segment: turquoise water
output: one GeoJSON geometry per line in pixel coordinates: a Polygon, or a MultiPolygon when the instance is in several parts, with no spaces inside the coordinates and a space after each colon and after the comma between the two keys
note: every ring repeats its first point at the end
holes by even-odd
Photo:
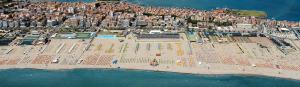
{"type": "Polygon", "coordinates": [[[112,69],[114,70],[104,69],[85,69],[63,70],[46,70],[24,69],[9,69],[7,70],[0,70],[0,87],[300,87],[300,81],[296,80],[292,80],[286,79],[276,78],[260,76],[253,76],[231,75],[196,75],[184,74],[161,72],[144,71],[132,70],[118,70],[112,69]]]}
{"type": "Polygon", "coordinates": [[[100,35],[95,38],[109,39],[117,39],[116,35],[100,35]]]}
{"type": "MultiPolygon", "coordinates": [[[[268,16],[268,18],[273,18],[279,20],[299,21],[300,21],[300,0],[123,0],[130,2],[139,4],[147,6],[151,6],[170,7],[175,7],[194,8],[204,10],[208,10],[218,8],[224,8],[239,9],[254,10],[258,10],[267,12],[268,16]]],[[[72,2],[80,1],[87,2],[92,2],[96,0],[59,0],[57,1],[72,2]]]]}

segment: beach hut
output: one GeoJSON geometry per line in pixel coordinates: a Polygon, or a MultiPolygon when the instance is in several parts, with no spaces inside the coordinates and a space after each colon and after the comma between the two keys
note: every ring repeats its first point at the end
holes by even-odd
{"type": "Polygon", "coordinates": [[[156,53],[156,56],[161,56],[161,53],[156,53]]]}

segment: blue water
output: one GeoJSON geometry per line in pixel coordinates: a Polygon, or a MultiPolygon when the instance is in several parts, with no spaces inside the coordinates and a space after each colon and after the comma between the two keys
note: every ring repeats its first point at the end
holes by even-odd
{"type": "Polygon", "coordinates": [[[300,87],[300,80],[295,80],[276,78],[260,76],[253,76],[231,75],[196,75],[184,74],[161,72],[144,71],[132,70],[118,70],[112,69],[114,70],[102,69],[85,69],[63,70],[46,70],[24,69],[10,69],[6,70],[0,70],[0,87],[300,87]]]}
{"type": "Polygon", "coordinates": [[[116,35],[100,35],[95,38],[109,39],[117,39],[116,35]]]}
{"type": "MultiPolygon", "coordinates": [[[[267,12],[268,16],[268,18],[273,18],[279,20],[299,21],[300,21],[300,0],[123,0],[130,2],[139,4],[147,6],[151,6],[170,7],[177,7],[192,8],[204,10],[209,10],[217,8],[226,8],[237,9],[254,10],[258,10],[267,12]]],[[[92,2],[96,0],[59,0],[57,1],[72,2],[81,1],[88,2],[92,2]]]]}

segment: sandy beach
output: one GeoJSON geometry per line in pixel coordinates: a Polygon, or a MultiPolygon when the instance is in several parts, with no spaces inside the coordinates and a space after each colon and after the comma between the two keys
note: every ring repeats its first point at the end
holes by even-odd
{"type": "MultiPolygon", "coordinates": [[[[179,40],[170,42],[166,41],[162,42],[155,42],[144,40],[138,40],[130,35],[124,38],[124,42],[121,42],[117,39],[108,39],[94,38],[94,40],[66,39],[54,39],[47,45],[34,46],[30,45],[24,46],[1,46],[0,69],[27,68],[57,70],[65,69],[84,68],[112,68],[131,69],[146,70],[161,71],[196,74],[241,74],[260,75],[285,78],[300,79],[300,68],[299,59],[296,55],[298,51],[291,52],[290,54],[286,55],[281,52],[267,39],[263,37],[254,37],[248,38],[249,41],[240,42],[216,43],[209,43],[201,44],[188,42],[184,34],[179,34],[183,37],[179,40]],[[150,63],[153,59],[157,59],[159,66],[151,66],[150,63]],[[269,46],[267,48],[261,48],[256,44],[258,43],[269,46]],[[112,64],[115,60],[119,61],[115,64],[112,64]],[[59,62],[53,62],[53,60],[59,60],[59,62]],[[6,50],[11,50],[8,54],[6,50]]],[[[300,43],[300,42],[295,40],[294,43],[300,43]]]]}

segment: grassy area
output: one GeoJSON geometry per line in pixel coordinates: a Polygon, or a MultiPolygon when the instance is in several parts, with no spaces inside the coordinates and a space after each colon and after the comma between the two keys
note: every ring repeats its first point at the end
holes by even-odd
{"type": "Polygon", "coordinates": [[[79,33],[75,33],[77,34],[76,38],[81,39],[86,39],[91,37],[91,34],[89,33],[77,32],[79,33]]]}
{"type": "Polygon", "coordinates": [[[263,11],[248,10],[229,10],[227,13],[235,14],[241,16],[249,16],[262,17],[267,17],[267,13],[263,11]]]}

